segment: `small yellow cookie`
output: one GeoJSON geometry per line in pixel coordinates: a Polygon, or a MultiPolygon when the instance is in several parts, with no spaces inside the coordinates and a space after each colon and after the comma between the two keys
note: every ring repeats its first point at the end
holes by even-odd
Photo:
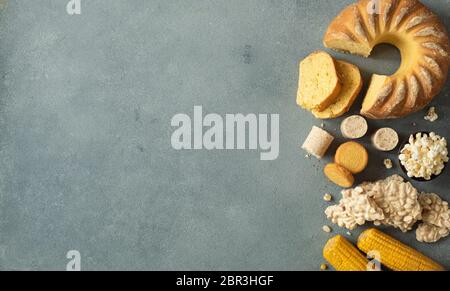
{"type": "Polygon", "coordinates": [[[348,142],[341,145],[337,150],[335,157],[335,163],[336,163],[350,171],[352,174],[356,174],[360,173],[365,170],[368,164],[368,160],[369,158],[368,153],[364,146],[356,142],[348,142]]]}
{"type": "Polygon", "coordinates": [[[344,188],[349,188],[353,186],[354,182],[354,178],[351,172],[339,165],[334,163],[332,163],[325,166],[324,171],[325,176],[331,181],[337,185],[344,188]]]}

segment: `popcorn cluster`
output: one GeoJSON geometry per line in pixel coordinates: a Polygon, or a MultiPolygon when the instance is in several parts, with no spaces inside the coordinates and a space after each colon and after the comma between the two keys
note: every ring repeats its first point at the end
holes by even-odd
{"type": "Polygon", "coordinates": [[[449,230],[444,228],[440,228],[434,225],[426,223],[421,223],[418,227],[416,231],[416,239],[420,242],[430,243],[434,243],[445,237],[449,236],[449,230]]]}
{"type": "Polygon", "coordinates": [[[354,230],[357,226],[364,225],[368,221],[379,221],[385,219],[384,213],[376,204],[371,194],[365,193],[364,189],[360,187],[357,187],[353,189],[347,189],[342,191],[343,198],[338,205],[331,206],[326,209],[325,213],[328,219],[329,219],[340,227],[344,227],[349,230],[354,230]]]}
{"type": "Polygon", "coordinates": [[[368,191],[374,192],[373,197],[375,202],[382,210],[385,215],[385,219],[381,220],[380,223],[398,228],[403,232],[411,231],[416,222],[422,218],[422,209],[418,199],[419,194],[416,188],[413,187],[411,183],[405,182],[401,176],[395,175],[384,180],[373,183],[367,185],[368,191]]]}
{"type": "Polygon", "coordinates": [[[401,151],[399,158],[400,162],[406,168],[408,177],[423,178],[429,181],[433,175],[437,175],[441,174],[447,162],[449,161],[447,145],[446,139],[432,132],[429,135],[420,133],[410,137],[409,142],[401,151]]]}
{"type": "Polygon", "coordinates": [[[343,197],[338,204],[327,208],[325,212],[326,216],[334,223],[349,230],[353,230],[358,226],[363,225],[367,222],[372,222],[376,225],[385,225],[392,226],[399,229],[404,232],[412,230],[417,221],[422,221],[416,231],[416,239],[421,242],[433,243],[450,235],[450,211],[448,203],[444,201],[436,194],[419,193],[409,182],[405,182],[401,176],[394,175],[385,179],[372,183],[365,183],[353,189],[347,189],[342,192],[343,197]]]}
{"type": "Polygon", "coordinates": [[[434,243],[450,234],[450,210],[447,202],[443,201],[438,195],[432,193],[430,194],[423,193],[419,195],[419,201],[421,205],[423,210],[422,217],[423,222],[418,228],[416,232],[416,236],[417,240],[421,242],[434,243]]]}
{"type": "Polygon", "coordinates": [[[405,232],[412,229],[415,223],[421,219],[422,209],[419,203],[417,190],[409,183],[405,183],[402,177],[395,175],[386,179],[372,183],[365,183],[360,186],[353,189],[347,189],[342,192],[343,198],[338,205],[332,206],[326,209],[325,214],[333,223],[351,230],[355,229],[359,225],[363,225],[367,222],[372,222],[376,225],[389,225],[400,229],[405,232]]]}

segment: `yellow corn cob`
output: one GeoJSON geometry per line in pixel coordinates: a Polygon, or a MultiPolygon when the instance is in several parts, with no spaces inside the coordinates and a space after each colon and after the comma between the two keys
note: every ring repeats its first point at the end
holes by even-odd
{"type": "Polygon", "coordinates": [[[379,252],[381,263],[392,270],[397,271],[444,271],[443,267],[417,251],[407,246],[391,237],[376,229],[369,229],[361,234],[358,240],[358,244],[357,245],[360,250],[366,253],[371,252],[379,252]]]}
{"type": "Polygon", "coordinates": [[[342,236],[338,235],[328,241],[323,250],[323,255],[324,257],[336,271],[366,271],[368,266],[369,262],[357,248],[342,236]]]}

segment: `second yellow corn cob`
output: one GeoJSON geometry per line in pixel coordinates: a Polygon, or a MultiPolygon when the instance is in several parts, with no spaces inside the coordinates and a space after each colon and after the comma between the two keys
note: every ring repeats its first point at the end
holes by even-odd
{"type": "Polygon", "coordinates": [[[440,265],[417,251],[407,246],[391,237],[376,229],[369,229],[360,235],[357,246],[360,250],[366,253],[373,252],[379,252],[381,263],[394,271],[444,271],[444,268],[440,265]]]}
{"type": "Polygon", "coordinates": [[[368,266],[369,262],[363,254],[359,252],[357,248],[342,236],[338,235],[328,241],[323,250],[323,255],[324,257],[336,271],[366,271],[368,266]]]}

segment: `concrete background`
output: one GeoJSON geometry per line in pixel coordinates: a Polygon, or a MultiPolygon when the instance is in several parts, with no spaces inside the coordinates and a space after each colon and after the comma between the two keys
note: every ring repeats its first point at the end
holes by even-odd
{"type": "MultiPolygon", "coordinates": [[[[322,262],[321,249],[329,236],[320,230],[325,223],[323,195],[327,191],[339,198],[339,190],[324,179],[321,173],[325,161],[306,159],[299,147],[312,126],[321,123],[295,105],[298,74],[298,61],[313,51],[322,48],[322,37],[329,22],[350,0],[244,0],[82,0],[82,15],[70,17],[64,9],[68,1],[38,0],[34,1],[2,1],[0,18],[0,270],[64,270],[67,262],[66,252],[73,249],[81,251],[82,270],[317,270],[322,262]],[[280,157],[274,162],[261,162],[257,151],[174,151],[170,144],[172,115],[181,112],[192,115],[194,105],[202,105],[205,113],[280,113],[280,157]]],[[[397,121],[370,122],[372,131],[380,126],[391,126],[400,131],[403,137],[418,130],[434,130],[449,139],[450,96],[449,84],[434,102],[442,119],[433,124],[423,121],[424,111],[397,121]]],[[[348,60],[360,66],[367,80],[371,73],[393,73],[399,65],[398,50],[382,45],[367,59],[334,53],[336,57],[348,60]]],[[[434,245],[424,245],[415,241],[413,233],[403,234],[395,230],[388,231],[397,238],[412,245],[450,268],[450,239],[434,245]]],[[[397,168],[387,172],[382,164],[386,155],[372,151],[370,169],[358,177],[358,181],[379,179],[401,171],[397,168]]],[[[450,179],[448,170],[441,178],[426,184],[415,184],[420,190],[434,191],[450,201],[450,179]]],[[[449,30],[450,26],[450,1],[424,1],[441,16],[449,30]]],[[[338,136],[339,119],[325,123],[326,128],[338,136]]],[[[334,234],[346,232],[334,227],[334,234]]],[[[342,139],[337,139],[331,154],[342,139]]]]}

